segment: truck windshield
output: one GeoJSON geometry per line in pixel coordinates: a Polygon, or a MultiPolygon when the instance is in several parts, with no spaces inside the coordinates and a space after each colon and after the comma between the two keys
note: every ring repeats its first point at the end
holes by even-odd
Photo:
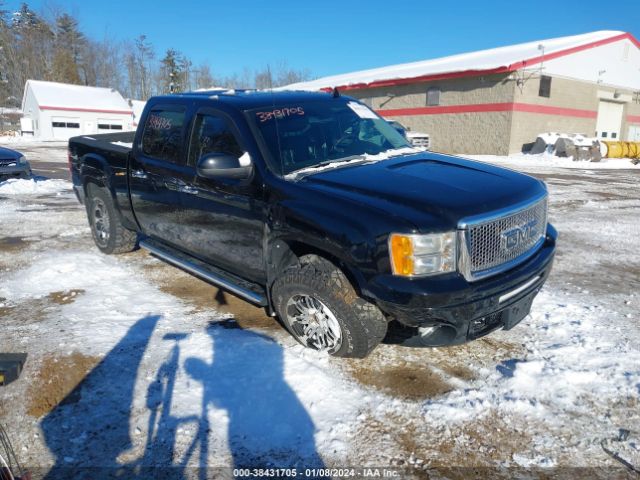
{"type": "Polygon", "coordinates": [[[263,138],[271,157],[273,170],[283,175],[302,169],[321,165],[345,159],[352,159],[369,154],[374,155],[393,149],[410,147],[405,138],[384,120],[364,105],[347,99],[334,99],[333,101],[303,102],[299,104],[279,105],[273,107],[256,109],[248,112],[250,120],[256,125],[263,138]]]}

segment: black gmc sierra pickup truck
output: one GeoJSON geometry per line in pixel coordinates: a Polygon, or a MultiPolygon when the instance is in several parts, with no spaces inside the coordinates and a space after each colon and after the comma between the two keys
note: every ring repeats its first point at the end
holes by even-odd
{"type": "Polygon", "coordinates": [[[302,345],[343,357],[364,357],[385,337],[389,321],[398,321],[401,341],[410,346],[438,346],[458,344],[481,337],[498,328],[510,329],[525,317],[551,269],[557,234],[547,220],[547,190],[543,182],[507,169],[412,148],[397,131],[365,105],[335,93],[230,91],[210,91],[155,97],[148,101],[137,132],[75,137],[69,141],[69,161],[75,192],[86,208],[95,243],[104,254],[129,252],[139,245],[156,256],[254,304],[266,307],[302,345]]]}

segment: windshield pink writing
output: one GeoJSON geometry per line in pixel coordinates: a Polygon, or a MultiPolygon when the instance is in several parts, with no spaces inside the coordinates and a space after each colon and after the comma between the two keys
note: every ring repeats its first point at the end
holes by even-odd
{"type": "Polygon", "coordinates": [[[148,124],[150,128],[158,130],[166,130],[171,128],[172,124],[171,119],[157,115],[151,114],[149,117],[148,124]]]}
{"type": "Polygon", "coordinates": [[[298,107],[284,108],[279,109],[275,109],[271,111],[261,112],[257,112],[256,114],[260,122],[265,122],[274,119],[282,119],[286,117],[295,116],[303,116],[305,113],[302,106],[298,107]]]}

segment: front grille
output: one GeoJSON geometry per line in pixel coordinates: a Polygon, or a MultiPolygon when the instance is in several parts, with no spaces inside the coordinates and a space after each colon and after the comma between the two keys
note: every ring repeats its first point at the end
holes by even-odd
{"type": "Polygon", "coordinates": [[[511,267],[520,260],[524,260],[543,240],[546,233],[547,215],[547,196],[532,205],[500,217],[485,221],[480,220],[466,225],[464,232],[466,255],[466,273],[473,279],[485,277],[511,267]]]}
{"type": "Polygon", "coordinates": [[[17,165],[17,161],[15,160],[4,160],[0,159],[0,166],[5,167],[12,167],[17,165]]]}

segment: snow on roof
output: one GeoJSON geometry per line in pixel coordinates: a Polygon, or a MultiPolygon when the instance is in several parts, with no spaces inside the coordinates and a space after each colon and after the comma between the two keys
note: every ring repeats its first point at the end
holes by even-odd
{"type": "Polygon", "coordinates": [[[107,88],[77,85],[33,80],[28,80],[25,86],[25,91],[23,101],[23,111],[28,89],[32,91],[40,108],[87,111],[98,111],[108,113],[116,113],[131,114],[133,110],[117,90],[107,88]]]}
{"type": "Polygon", "coordinates": [[[383,67],[326,77],[311,81],[292,84],[282,88],[290,90],[317,90],[335,87],[360,86],[375,86],[379,82],[410,79],[466,72],[488,72],[513,71],[530,65],[561,56],[604,43],[630,38],[637,44],[636,40],[629,34],[619,31],[598,31],[585,34],[535,41],[509,46],[455,55],[434,59],[383,67]]]}

